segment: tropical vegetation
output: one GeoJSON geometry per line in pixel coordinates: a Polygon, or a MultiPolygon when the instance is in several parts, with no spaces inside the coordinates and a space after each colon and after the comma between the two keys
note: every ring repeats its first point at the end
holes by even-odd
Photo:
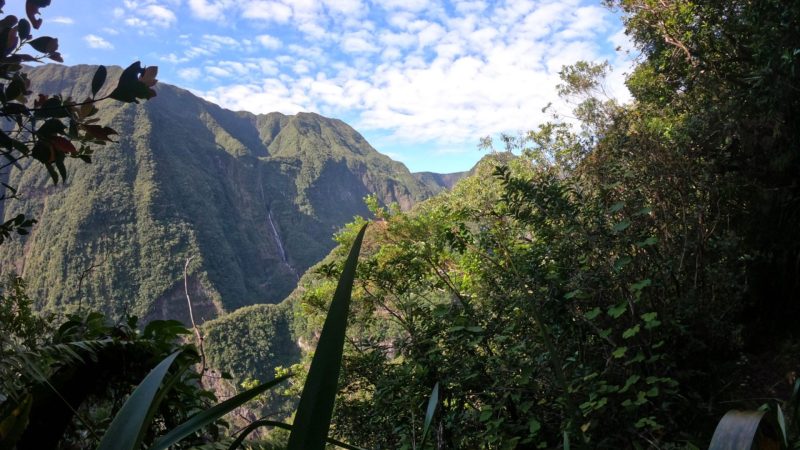
{"type": "Polygon", "coordinates": [[[800,5],[777,0],[735,1],[607,0],[621,16],[640,55],[626,83],[634,99],[623,105],[603,95],[607,65],[582,61],[562,69],[559,92],[574,108],[523,134],[480,141],[490,154],[450,190],[406,209],[368,196],[369,219],[358,217],[335,236],[339,246],[301,278],[297,289],[281,304],[251,306],[197,327],[199,349],[181,323],[160,320],[140,325],[131,317],[115,323],[92,311],[56,318],[39,315],[20,277],[9,278],[2,291],[3,361],[0,433],[8,443],[47,438],[61,446],[142,446],[238,446],[251,431],[268,425],[289,432],[264,438],[263,446],[322,449],[326,441],[347,448],[403,449],[486,448],[694,448],[761,445],[765,448],[800,448],[800,326],[800,280],[800,166],[798,112],[800,108],[800,5]],[[249,388],[218,404],[209,390],[207,364],[230,374],[249,388]],[[226,428],[220,417],[249,399],[257,399],[257,419],[240,430],[226,428]],[[728,413],[731,409],[759,410],[753,413],[728,413]],[[282,417],[267,415],[277,407],[282,417]]]}

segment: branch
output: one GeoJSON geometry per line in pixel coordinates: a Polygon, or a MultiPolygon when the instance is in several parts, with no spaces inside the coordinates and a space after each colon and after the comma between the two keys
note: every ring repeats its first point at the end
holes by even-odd
{"type": "Polygon", "coordinates": [[[185,294],[189,310],[190,319],[198,344],[198,348],[201,358],[201,371],[200,369],[201,376],[206,372],[206,359],[204,349],[204,339],[200,331],[195,322],[193,314],[193,310],[188,288],[188,267],[194,255],[186,260],[184,270],[184,282],[185,294]]]}

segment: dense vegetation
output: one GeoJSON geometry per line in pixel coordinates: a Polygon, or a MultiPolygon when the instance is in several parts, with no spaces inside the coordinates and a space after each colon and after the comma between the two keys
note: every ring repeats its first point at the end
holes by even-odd
{"type": "MultiPolygon", "coordinates": [[[[790,396],[799,366],[798,291],[800,247],[799,124],[800,8],[780,1],[674,2],[624,1],[608,3],[622,12],[629,33],[643,54],[627,83],[635,101],[621,106],[601,96],[603,66],[582,63],[563,69],[561,93],[573,101],[580,127],[554,121],[522,136],[504,139],[519,158],[479,167],[478,174],[409,213],[376,208],[378,220],[365,241],[335,423],[336,432],[344,439],[375,448],[412,448],[419,446],[424,408],[433,386],[439,383],[440,406],[434,423],[437,448],[550,448],[570,444],[595,448],[703,448],[725,410],[771,406],[790,396]]],[[[297,307],[298,329],[315,329],[315,311],[324,311],[335,263],[318,266],[297,307]]],[[[340,237],[346,246],[350,231],[340,237]]]]}
{"type": "MultiPolygon", "coordinates": [[[[353,248],[360,247],[365,219],[358,219],[337,236],[340,246],[302,278],[299,288],[281,305],[253,306],[206,324],[208,361],[238,377],[266,379],[277,366],[294,362],[299,348],[319,341],[294,426],[308,426],[313,409],[328,417],[333,396],[314,394],[339,389],[332,425],[334,437],[367,448],[705,448],[720,417],[731,408],[767,408],[783,430],[775,445],[800,449],[798,287],[800,276],[800,167],[798,114],[800,107],[800,5],[775,0],[702,2],[651,0],[606,1],[620,12],[641,56],[627,83],[634,100],[623,106],[601,95],[605,65],[581,62],[563,69],[560,93],[573,103],[577,124],[554,120],[520,136],[505,136],[502,145],[451,190],[406,211],[371,196],[367,202],[375,219],[365,238],[348,316],[345,295],[336,280],[355,271],[353,248]],[[330,330],[343,336],[345,317],[349,319],[346,339],[330,339],[330,330]],[[346,341],[339,373],[341,341],[346,341]]],[[[24,393],[2,404],[24,411],[26,395],[63,368],[86,369],[78,358],[55,355],[49,347],[65,343],[47,336],[47,325],[30,312],[32,302],[17,278],[4,289],[2,319],[13,339],[1,348],[4,358],[21,358],[3,377],[21,383],[2,387],[5,393],[24,393]],[[22,357],[33,352],[42,359],[42,369],[22,357]]],[[[146,353],[150,366],[182,344],[174,338],[185,330],[170,322],[157,322],[139,333],[133,322],[111,325],[91,315],[68,317],[65,330],[95,330],[88,350],[98,354],[107,344],[124,355],[129,341],[161,353],[146,353]]],[[[180,418],[205,407],[191,371],[186,372],[185,398],[173,398],[180,418]]],[[[113,411],[134,382],[126,378],[118,391],[105,391],[86,412],[113,411]]],[[[305,148],[300,127],[271,158],[280,159],[305,148]]],[[[218,421],[193,435],[188,443],[216,439],[218,421]]],[[[154,420],[154,433],[170,429],[169,416],[154,420]]],[[[91,429],[104,430],[111,413],[92,421],[91,429]]],[[[185,348],[184,371],[198,355],[185,348]]],[[[296,434],[287,444],[302,447],[302,435],[296,434]]],[[[328,420],[315,434],[323,440],[328,420]]],[[[298,171],[330,167],[311,164],[298,171]]],[[[65,436],[82,436],[80,428],[65,436]]]]}

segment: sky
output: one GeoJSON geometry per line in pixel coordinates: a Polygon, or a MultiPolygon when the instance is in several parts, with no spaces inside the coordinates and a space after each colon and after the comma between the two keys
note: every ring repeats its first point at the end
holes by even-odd
{"type": "MultiPolygon", "coordinates": [[[[177,85],[226,108],[261,113],[277,111],[288,115],[307,110],[343,120],[355,128],[379,151],[406,164],[413,171],[455,172],[468,169],[485,154],[477,145],[481,137],[526,131],[549,119],[552,111],[568,114],[570,107],[558,99],[555,88],[561,67],[581,60],[610,62],[613,69],[606,83],[611,93],[623,101],[629,96],[623,82],[631,57],[616,48],[630,48],[619,17],[595,0],[124,0],[53,0],[51,6],[41,10],[45,24],[34,35],[57,36],[66,64],[98,64],[127,66],[134,61],[159,66],[159,81],[177,85]],[[553,107],[546,113],[541,110],[552,102],[553,107]]],[[[7,0],[4,13],[24,16],[24,0],[7,0]]]]}

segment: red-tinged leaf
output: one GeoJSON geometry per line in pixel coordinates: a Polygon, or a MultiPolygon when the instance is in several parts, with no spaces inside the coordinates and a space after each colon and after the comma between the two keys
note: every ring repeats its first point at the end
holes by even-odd
{"type": "Polygon", "coordinates": [[[54,52],[48,55],[48,59],[61,63],[65,62],[60,52],[54,52]]]}
{"type": "MultiPolygon", "coordinates": [[[[150,99],[156,95],[155,91],[139,78],[144,77],[147,70],[141,67],[141,63],[137,61],[124,70],[120,76],[117,87],[109,94],[109,98],[124,102],[138,103],[138,99],[150,99]]],[[[155,74],[157,71],[150,70],[145,79],[149,82],[155,83],[155,74]]]]}
{"type": "Polygon", "coordinates": [[[26,0],[26,12],[28,19],[32,25],[35,29],[39,29],[43,22],[44,21],[40,18],[35,17],[40,14],[40,8],[46,7],[50,5],[51,1],[49,0],[26,0]]]}
{"type": "Polygon", "coordinates": [[[41,108],[47,101],[49,97],[47,95],[43,94],[38,94],[38,98],[34,100],[34,108],[41,108]]]}
{"type": "Polygon", "coordinates": [[[10,53],[16,48],[19,43],[19,39],[16,28],[12,28],[8,30],[8,34],[6,40],[6,53],[10,53]]]}
{"type": "Polygon", "coordinates": [[[56,136],[52,138],[51,137],[50,142],[55,149],[63,153],[74,154],[78,151],[71,142],[65,138],[58,136],[56,136]]]}
{"type": "Polygon", "coordinates": [[[157,82],[156,78],[158,71],[158,66],[150,66],[145,68],[142,74],[139,79],[143,83],[147,86],[150,87],[154,86],[157,82]]]}
{"type": "Polygon", "coordinates": [[[91,125],[82,125],[81,127],[85,130],[86,135],[98,140],[113,142],[110,138],[111,135],[115,135],[118,133],[113,129],[107,126],[91,125]]]}

